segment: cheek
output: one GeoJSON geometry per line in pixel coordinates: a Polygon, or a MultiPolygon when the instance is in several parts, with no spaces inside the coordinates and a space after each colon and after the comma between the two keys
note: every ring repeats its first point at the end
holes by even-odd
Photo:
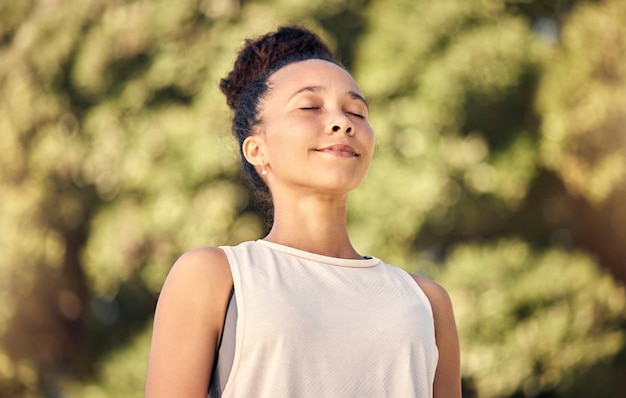
{"type": "Polygon", "coordinates": [[[366,129],[365,140],[365,145],[370,151],[372,153],[375,147],[376,138],[374,133],[371,127],[367,126],[369,127],[366,129]]]}
{"type": "Polygon", "coordinates": [[[293,163],[294,159],[298,159],[305,155],[307,150],[310,146],[306,136],[292,126],[281,126],[281,128],[266,132],[266,149],[270,159],[274,164],[285,163],[293,163]]]}

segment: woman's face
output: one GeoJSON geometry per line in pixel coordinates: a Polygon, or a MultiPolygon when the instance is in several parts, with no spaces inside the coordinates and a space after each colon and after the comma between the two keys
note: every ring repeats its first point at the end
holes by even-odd
{"type": "Polygon", "coordinates": [[[373,132],[368,122],[368,107],[358,86],[350,74],[340,67],[330,62],[314,59],[289,64],[273,74],[268,81],[269,89],[261,102],[261,120],[256,138],[268,171],[266,176],[268,185],[274,196],[279,189],[285,189],[334,194],[346,193],[362,184],[366,176],[372,157],[375,141],[373,132]]]}

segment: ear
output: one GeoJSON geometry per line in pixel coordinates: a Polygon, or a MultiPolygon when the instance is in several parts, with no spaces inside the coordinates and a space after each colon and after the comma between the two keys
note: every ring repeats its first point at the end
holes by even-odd
{"type": "Polygon", "coordinates": [[[255,166],[261,167],[265,157],[263,149],[263,140],[260,134],[254,134],[247,137],[244,141],[242,145],[242,152],[247,161],[251,164],[255,166]]]}

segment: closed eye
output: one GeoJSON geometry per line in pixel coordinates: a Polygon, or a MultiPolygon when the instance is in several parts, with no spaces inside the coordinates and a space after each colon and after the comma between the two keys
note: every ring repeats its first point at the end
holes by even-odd
{"type": "Polygon", "coordinates": [[[361,114],[353,112],[346,112],[349,114],[357,117],[363,119],[365,119],[365,116],[361,114]]]}
{"type": "Polygon", "coordinates": [[[318,110],[321,108],[317,107],[303,107],[299,109],[303,110],[318,110]]]}

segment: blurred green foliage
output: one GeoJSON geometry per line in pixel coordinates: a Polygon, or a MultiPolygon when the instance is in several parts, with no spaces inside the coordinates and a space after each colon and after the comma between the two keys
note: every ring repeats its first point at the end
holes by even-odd
{"type": "Polygon", "coordinates": [[[437,280],[450,291],[456,310],[462,349],[465,394],[471,397],[618,397],[626,395],[625,303],[626,255],[626,7],[620,0],[582,1],[448,0],[440,1],[364,0],[312,2],[307,0],[55,1],[0,2],[0,339],[0,397],[76,396],[95,397],[142,396],[154,303],[169,267],[180,253],[197,246],[229,244],[262,236],[265,227],[239,178],[237,149],[229,135],[229,112],[216,84],[225,76],[243,39],[288,23],[300,23],[320,31],[341,54],[372,103],[371,122],[377,134],[377,151],[366,184],[352,195],[349,210],[351,234],[358,249],[437,280]]]}
{"type": "MultiPolygon", "coordinates": [[[[464,350],[463,373],[474,376],[478,391],[489,396],[509,396],[521,387],[526,396],[536,396],[543,391],[554,389],[576,370],[587,367],[619,350],[624,341],[620,327],[626,307],[626,298],[622,292],[616,292],[614,282],[609,275],[600,272],[590,257],[579,252],[566,252],[556,249],[536,252],[525,242],[518,239],[506,239],[489,244],[464,244],[456,246],[448,257],[442,278],[455,296],[457,321],[462,341],[470,342],[464,350]],[[475,272],[478,264],[482,273],[475,272]]],[[[576,392],[580,396],[595,396],[606,387],[590,379],[584,389],[576,392]]]]}

